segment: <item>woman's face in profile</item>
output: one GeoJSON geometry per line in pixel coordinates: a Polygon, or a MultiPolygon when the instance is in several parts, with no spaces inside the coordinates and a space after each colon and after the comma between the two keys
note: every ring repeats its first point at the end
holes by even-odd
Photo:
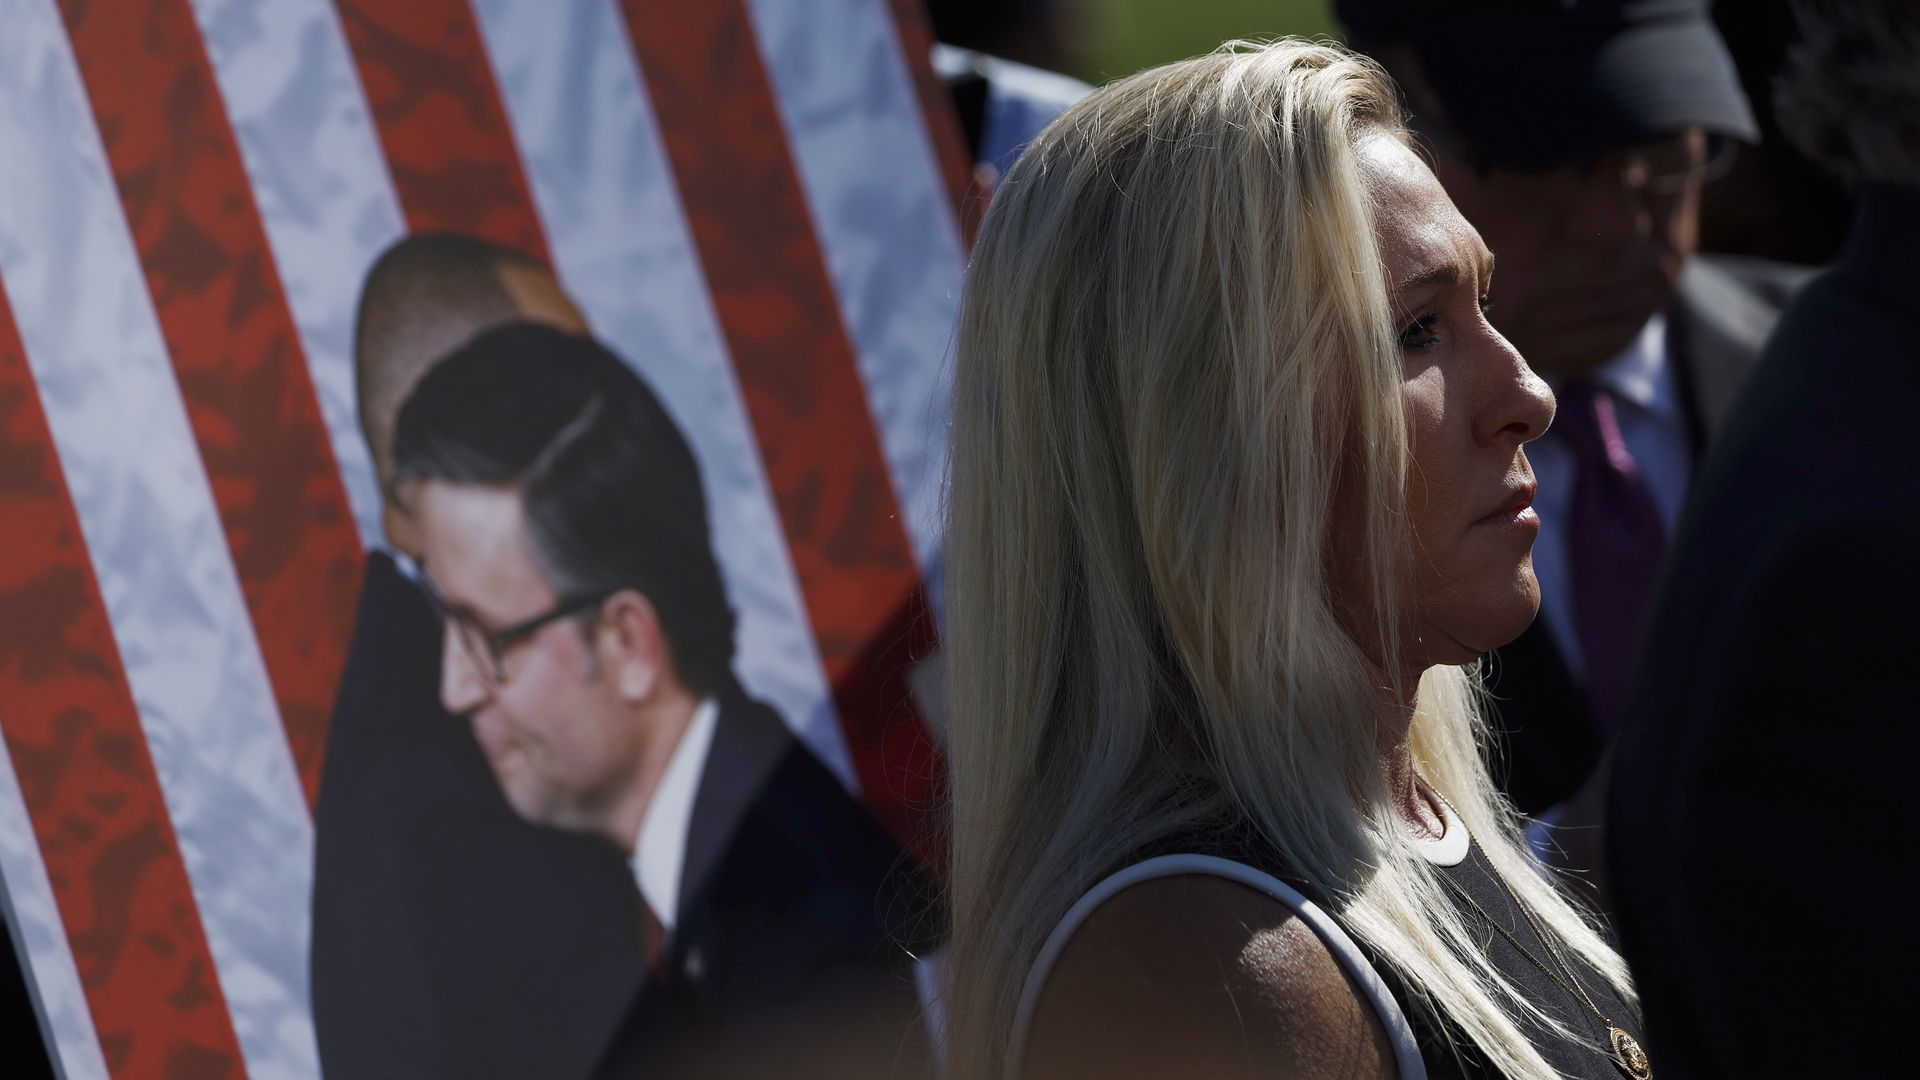
{"type": "Polygon", "coordinates": [[[1530,553],[1541,523],[1531,508],[1535,481],[1522,445],[1546,431],[1555,409],[1551,392],[1487,320],[1494,258],[1424,163],[1398,139],[1382,134],[1362,139],[1358,154],[1375,207],[1378,245],[1386,271],[1402,361],[1401,394],[1409,429],[1408,506],[1415,539],[1414,562],[1403,582],[1402,657],[1416,671],[1435,664],[1462,664],[1517,637],[1532,620],[1540,603],[1530,553]]]}

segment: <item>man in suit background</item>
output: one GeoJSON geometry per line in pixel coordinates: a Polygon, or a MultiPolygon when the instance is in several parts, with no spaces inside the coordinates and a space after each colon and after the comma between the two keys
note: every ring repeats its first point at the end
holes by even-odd
{"type": "MultiPolygon", "coordinates": [[[[416,516],[424,573],[445,625],[440,696],[448,710],[468,721],[512,809],[526,820],[590,835],[627,856],[641,896],[652,975],[606,1065],[609,1073],[658,1075],[666,1058],[703,1076],[719,1068],[713,1055],[746,1052],[789,1075],[893,1075],[926,1067],[903,930],[931,893],[883,831],[769,709],[748,697],[733,677],[733,616],[714,554],[697,461],[674,421],[633,370],[591,340],[534,324],[513,324],[480,334],[422,377],[400,414],[394,445],[395,493],[416,516]],[[793,1039],[779,1051],[733,1037],[742,1029],[793,1039]]],[[[416,890],[432,912],[462,920],[461,897],[416,890]]],[[[435,860],[458,864],[490,853],[437,842],[435,860]]]]}
{"type": "Polygon", "coordinates": [[[1778,89],[1783,124],[1803,148],[1858,185],[1854,229],[1841,258],[1790,307],[1701,469],[1658,607],[1632,714],[1619,739],[1608,816],[1616,927],[1642,996],[1650,1052],[1663,1077],[1890,1075],[1907,1056],[1920,933],[1907,911],[1912,764],[1920,753],[1912,675],[1920,607],[1920,438],[1913,415],[1920,398],[1920,307],[1913,253],[1920,248],[1920,10],[1908,0],[1850,0],[1800,6],[1806,45],[1778,89]]]}
{"type": "MultiPolygon", "coordinates": [[[[507,805],[467,726],[448,714],[438,699],[440,627],[409,569],[418,548],[412,519],[387,497],[383,524],[392,548],[369,553],[354,640],[334,712],[317,814],[311,978],[320,1061],[328,1077],[585,1076],[628,1008],[645,975],[641,919],[625,862],[614,849],[579,835],[524,823],[507,805]],[[460,913],[488,929],[468,937],[460,920],[418,916],[406,889],[427,871],[435,875],[434,890],[460,896],[460,913]],[[483,846],[489,858],[422,867],[423,845],[429,835],[483,846]]],[[[384,495],[392,489],[392,431],[401,402],[432,362],[479,331],[507,320],[533,318],[579,332],[585,322],[545,268],[510,251],[455,234],[407,236],[382,255],[364,285],[355,335],[359,413],[384,495]]]]}
{"type": "MultiPolygon", "coordinates": [[[[1493,654],[1487,672],[1506,752],[1503,786],[1523,812],[1550,816],[1564,803],[1569,819],[1598,820],[1604,745],[1622,717],[1638,633],[1695,466],[1784,302],[1806,272],[1757,261],[1697,257],[1701,190],[1740,140],[1753,141],[1757,131],[1726,50],[1700,0],[1609,0],[1451,5],[1443,13],[1408,0],[1339,0],[1338,11],[1356,46],[1380,59],[1398,81],[1440,181],[1497,256],[1489,319],[1555,388],[1560,407],[1552,430],[1529,446],[1543,531],[1532,555],[1542,594],[1542,614],[1524,636],[1493,654]]],[[[1557,852],[1571,866],[1596,867],[1595,835],[1586,830],[1557,838],[1574,849],[1557,852]]]]}

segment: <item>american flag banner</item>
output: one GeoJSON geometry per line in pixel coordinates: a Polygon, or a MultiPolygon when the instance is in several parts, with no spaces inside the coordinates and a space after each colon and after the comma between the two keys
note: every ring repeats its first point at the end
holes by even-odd
{"type": "Polygon", "coordinates": [[[685,430],[701,463],[719,559],[738,618],[738,673],[904,842],[923,846],[938,755],[905,690],[906,649],[933,637],[923,572],[936,561],[945,425],[944,366],[964,260],[965,150],[929,58],[924,15],[903,0],[0,0],[0,882],[56,1066],[65,1077],[313,1077],[320,1072],[307,989],[314,804],[366,549],[381,542],[379,492],[355,413],[352,356],[356,296],[375,257],[408,232],[458,229],[551,264],[601,339],[638,369],[685,430]]]}

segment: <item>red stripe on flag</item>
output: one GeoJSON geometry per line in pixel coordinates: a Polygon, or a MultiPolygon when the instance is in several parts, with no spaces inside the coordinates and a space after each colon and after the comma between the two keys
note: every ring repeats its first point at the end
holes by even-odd
{"type": "Polygon", "coordinates": [[[352,631],[363,553],[341,476],[249,180],[187,0],[162,0],[134,5],[64,0],[60,5],[140,257],[309,805],[317,792],[334,694],[352,631]]]}
{"type": "Polygon", "coordinates": [[[933,644],[932,624],[862,382],[745,8],[740,0],[677,4],[623,0],[624,12],[765,465],[859,781],[869,803],[894,835],[927,866],[939,865],[940,841],[930,828],[939,757],[908,692],[906,669],[933,644]]]}
{"type": "Polygon", "coordinates": [[[943,181],[949,190],[965,246],[970,247],[992,192],[977,177],[951,92],[931,64],[934,36],[923,0],[891,0],[890,6],[905,64],[915,84],[927,130],[935,151],[943,181]]]}
{"type": "Polygon", "coordinates": [[[547,245],[476,21],[467,0],[337,0],[342,20],[371,108],[408,226],[411,232],[454,230],[475,235],[550,264],[547,245]]]}
{"type": "Polygon", "coordinates": [[[240,1076],[242,1059],[135,705],[10,306],[0,290],[0,526],[0,722],[109,1070],[116,1076],[240,1076]]]}

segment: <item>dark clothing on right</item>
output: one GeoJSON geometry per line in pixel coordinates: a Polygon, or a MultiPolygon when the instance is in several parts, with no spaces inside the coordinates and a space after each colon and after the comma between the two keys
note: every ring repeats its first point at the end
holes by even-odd
{"type": "Polygon", "coordinates": [[[1905,983],[1920,961],[1915,921],[1903,914],[1911,772],[1920,751],[1911,671],[1920,643],[1920,430],[1920,293],[1920,192],[1879,190],[1865,194],[1848,248],[1834,269],[1809,286],[1782,322],[1700,475],[1676,547],[1611,778],[1608,838],[1616,926],[1642,992],[1659,1076],[1876,1076],[1904,1057],[1913,996],[1905,983]]]}

